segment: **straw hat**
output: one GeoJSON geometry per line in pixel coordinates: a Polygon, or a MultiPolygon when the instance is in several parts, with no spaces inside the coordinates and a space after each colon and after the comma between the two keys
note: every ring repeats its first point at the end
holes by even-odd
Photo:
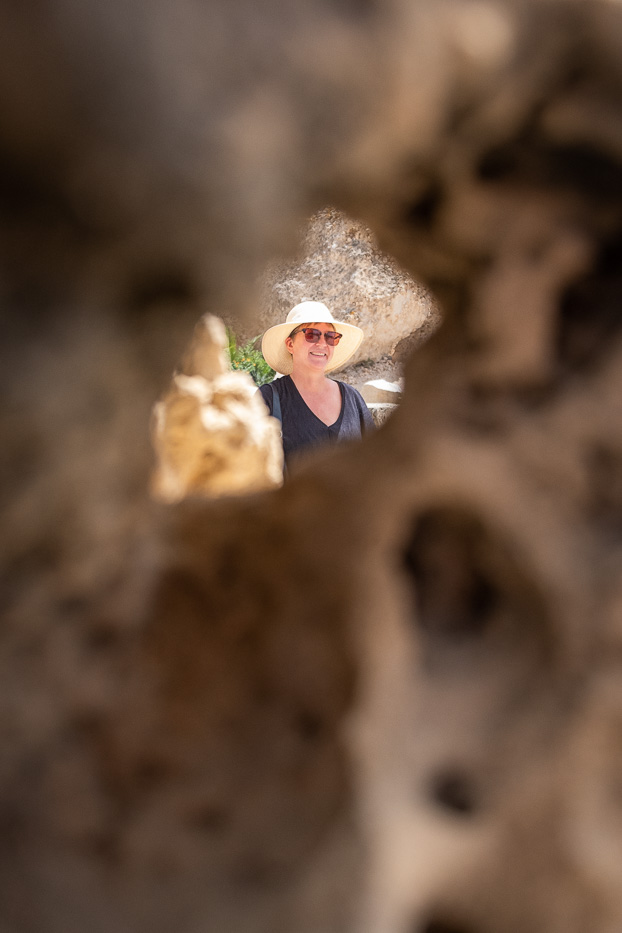
{"type": "Polygon", "coordinates": [[[331,323],[336,330],[342,334],[342,338],[334,349],[332,358],[325,371],[329,371],[342,367],[358,348],[364,337],[364,333],[359,327],[335,320],[325,304],[315,301],[304,301],[293,308],[287,316],[286,322],[269,328],[262,337],[262,352],[266,361],[275,371],[284,375],[292,373],[293,364],[292,357],[285,345],[285,340],[295,328],[303,324],[320,323],[331,323]]]}

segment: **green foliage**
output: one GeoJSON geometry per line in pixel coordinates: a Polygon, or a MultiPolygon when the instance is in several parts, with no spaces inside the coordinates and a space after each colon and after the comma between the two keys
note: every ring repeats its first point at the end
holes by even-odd
{"type": "Polygon", "coordinates": [[[254,348],[254,344],[260,338],[256,337],[240,347],[237,344],[237,339],[233,331],[227,328],[228,346],[232,369],[244,371],[249,373],[258,387],[273,380],[275,376],[274,370],[268,365],[260,351],[254,348]]]}

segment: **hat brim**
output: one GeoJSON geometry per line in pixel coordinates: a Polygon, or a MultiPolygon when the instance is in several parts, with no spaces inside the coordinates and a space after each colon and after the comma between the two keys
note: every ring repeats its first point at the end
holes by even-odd
{"type": "MultiPolygon", "coordinates": [[[[285,345],[285,340],[293,330],[306,323],[316,323],[313,321],[295,323],[288,322],[270,327],[263,336],[261,348],[264,358],[270,367],[282,375],[291,374],[293,367],[293,359],[285,345]]],[[[357,326],[337,321],[330,321],[343,336],[334,349],[332,358],[325,371],[327,372],[342,368],[359,347],[364,337],[364,332],[357,326]]]]}

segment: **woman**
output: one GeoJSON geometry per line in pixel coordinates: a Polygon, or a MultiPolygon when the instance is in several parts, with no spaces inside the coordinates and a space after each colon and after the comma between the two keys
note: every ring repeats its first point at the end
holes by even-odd
{"type": "Polygon", "coordinates": [[[354,325],[336,321],[325,304],[314,301],[305,301],[295,306],[289,313],[285,323],[274,326],[265,333],[262,340],[262,352],[269,365],[284,376],[259,388],[271,414],[282,421],[282,433],[286,467],[302,451],[313,446],[361,437],[364,432],[373,428],[373,419],[360,393],[350,385],[327,378],[326,373],[343,365],[358,348],[364,336],[363,331],[354,325]]]}

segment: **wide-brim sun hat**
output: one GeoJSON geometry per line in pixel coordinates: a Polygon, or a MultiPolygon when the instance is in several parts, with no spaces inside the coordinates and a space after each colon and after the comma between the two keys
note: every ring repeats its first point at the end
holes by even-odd
{"type": "Polygon", "coordinates": [[[364,338],[364,332],[359,327],[336,320],[326,305],[317,301],[305,301],[296,305],[288,314],[285,322],[269,328],[262,337],[262,353],[269,366],[282,375],[291,374],[293,367],[292,354],[286,348],[285,341],[294,329],[304,324],[321,323],[331,324],[342,336],[340,341],[334,348],[333,356],[326,368],[325,372],[341,368],[356,351],[364,338]]]}

